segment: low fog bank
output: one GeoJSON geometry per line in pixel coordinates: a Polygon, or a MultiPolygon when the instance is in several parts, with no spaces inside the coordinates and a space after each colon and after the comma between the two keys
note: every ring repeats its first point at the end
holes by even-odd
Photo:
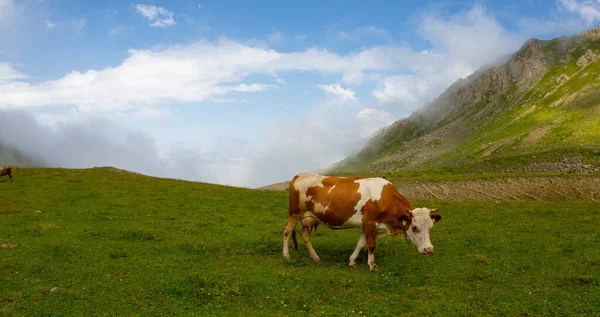
{"type": "Polygon", "coordinates": [[[360,126],[361,118],[354,118],[355,122],[339,122],[335,124],[316,118],[282,120],[266,127],[266,139],[255,146],[244,140],[232,140],[220,142],[213,149],[194,149],[172,148],[167,151],[159,151],[156,140],[145,134],[122,129],[106,119],[99,118],[61,124],[51,127],[38,121],[33,115],[25,111],[0,111],[0,145],[14,149],[26,158],[43,167],[88,168],[96,166],[111,166],[153,176],[254,188],[291,179],[297,173],[307,171],[320,171],[354,151],[362,144],[366,129],[375,129],[379,126],[368,127],[360,126]]]}
{"type": "Polygon", "coordinates": [[[112,166],[154,176],[200,181],[213,182],[217,180],[211,175],[195,168],[195,158],[185,155],[168,159],[160,157],[154,140],[146,135],[120,129],[104,119],[90,119],[83,122],[66,123],[59,125],[54,129],[37,121],[32,115],[24,111],[0,111],[0,144],[14,149],[27,158],[43,167],[88,168],[96,166],[112,166]]]}

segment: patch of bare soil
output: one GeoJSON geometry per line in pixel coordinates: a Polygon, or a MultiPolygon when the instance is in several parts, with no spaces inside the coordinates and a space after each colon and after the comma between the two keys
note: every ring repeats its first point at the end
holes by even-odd
{"type": "MultiPolygon", "coordinates": [[[[481,179],[477,180],[410,182],[399,182],[395,183],[401,194],[409,199],[428,200],[461,201],[570,201],[574,200],[583,201],[600,201],[600,177],[511,177],[507,178],[481,179]]],[[[289,183],[285,182],[262,187],[259,189],[278,191],[286,191],[289,183]]]]}
{"type": "Polygon", "coordinates": [[[415,182],[397,183],[395,184],[403,195],[411,199],[458,201],[566,201],[574,200],[593,201],[600,201],[600,177],[516,177],[514,178],[505,178],[457,181],[415,182]]]}
{"type": "Polygon", "coordinates": [[[504,145],[508,143],[508,141],[506,140],[503,140],[493,143],[487,147],[484,151],[483,156],[484,157],[490,156],[492,154],[497,150],[504,145]]]}
{"type": "Polygon", "coordinates": [[[533,130],[530,134],[521,141],[521,144],[526,147],[534,144],[540,139],[546,135],[550,130],[551,126],[544,126],[544,127],[533,130]]]}
{"type": "Polygon", "coordinates": [[[22,213],[22,211],[16,210],[11,210],[7,211],[0,211],[0,215],[7,214],[18,214],[22,213]]]}
{"type": "Polygon", "coordinates": [[[571,103],[580,95],[582,95],[583,91],[576,91],[578,92],[571,93],[564,96],[558,99],[551,104],[550,107],[554,107],[564,105],[562,104],[567,104],[567,105],[571,103]]]}

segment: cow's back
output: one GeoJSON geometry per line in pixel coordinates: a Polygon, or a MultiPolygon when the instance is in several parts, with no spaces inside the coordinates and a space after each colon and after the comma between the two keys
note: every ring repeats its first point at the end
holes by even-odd
{"type": "Polygon", "coordinates": [[[289,191],[290,205],[290,216],[296,214],[302,214],[309,212],[327,225],[336,226],[340,226],[355,214],[361,211],[356,209],[361,197],[359,190],[360,184],[355,181],[360,178],[354,177],[347,177],[325,176],[315,173],[303,173],[297,175],[290,183],[289,191]]]}

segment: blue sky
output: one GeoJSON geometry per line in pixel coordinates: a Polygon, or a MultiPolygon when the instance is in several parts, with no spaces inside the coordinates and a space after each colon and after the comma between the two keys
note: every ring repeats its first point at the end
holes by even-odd
{"type": "Polygon", "coordinates": [[[0,0],[0,113],[12,120],[26,120],[27,124],[0,125],[0,144],[12,146],[49,166],[80,167],[111,165],[154,175],[242,186],[256,186],[288,179],[298,172],[323,168],[355,151],[373,132],[405,116],[437,96],[454,81],[514,51],[529,37],[545,39],[581,32],[600,21],[600,4],[598,0],[460,1],[303,1],[148,1],[0,0]],[[40,153],[39,146],[46,148],[48,153],[40,153]],[[32,142],[19,142],[20,137],[32,142]]]}

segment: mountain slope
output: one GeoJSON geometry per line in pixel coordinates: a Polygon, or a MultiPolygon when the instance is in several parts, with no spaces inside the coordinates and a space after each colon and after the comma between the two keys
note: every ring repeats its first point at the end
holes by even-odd
{"type": "Polygon", "coordinates": [[[600,28],[595,28],[570,37],[562,37],[545,41],[533,39],[528,41],[502,65],[479,71],[464,79],[458,80],[436,99],[405,119],[399,120],[373,137],[358,153],[339,162],[330,168],[330,173],[361,172],[384,172],[439,169],[461,172],[509,171],[584,172],[598,172],[600,164],[600,72],[600,28]]]}
{"type": "Polygon", "coordinates": [[[26,158],[17,151],[5,146],[0,145],[0,166],[7,165],[25,167],[32,167],[36,165],[26,158]]]}

